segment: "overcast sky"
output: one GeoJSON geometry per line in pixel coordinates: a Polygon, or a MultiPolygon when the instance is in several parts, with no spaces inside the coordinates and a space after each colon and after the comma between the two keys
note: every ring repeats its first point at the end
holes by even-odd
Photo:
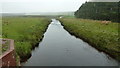
{"type": "Polygon", "coordinates": [[[83,4],[81,3],[85,3],[87,1],[85,0],[2,0],[2,12],[17,13],[21,13],[26,12],[24,13],[28,12],[26,13],[33,12],[64,12],[71,11],[75,11],[83,4]]]}
{"type": "MultiPolygon", "coordinates": [[[[72,11],[76,11],[82,4],[83,3],[84,3],[89,0],[0,0],[0,7],[2,8],[2,12],[0,9],[0,12],[7,13],[24,13],[39,12],[63,12],[72,11]]],[[[118,0],[105,0],[108,1],[120,1],[118,0]]],[[[100,0],[102,1],[104,0],[100,0]]]]}

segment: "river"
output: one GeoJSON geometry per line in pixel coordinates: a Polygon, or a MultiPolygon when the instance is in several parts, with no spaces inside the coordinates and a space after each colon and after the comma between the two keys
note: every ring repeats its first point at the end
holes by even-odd
{"type": "Polygon", "coordinates": [[[32,51],[32,55],[28,61],[27,61],[21,65],[25,66],[117,66],[118,64],[118,62],[103,52],[100,52],[87,43],[85,42],[81,39],[77,38],[74,36],[73,36],[66,31],[58,20],[54,19],[52,19],[52,21],[50,25],[48,27],[47,31],[45,32],[43,40],[39,43],[39,46],[35,48],[36,49],[32,51]]]}

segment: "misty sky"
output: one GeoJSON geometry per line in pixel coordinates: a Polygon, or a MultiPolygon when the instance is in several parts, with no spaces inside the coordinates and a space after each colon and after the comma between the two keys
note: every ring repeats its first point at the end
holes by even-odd
{"type": "MultiPolygon", "coordinates": [[[[2,8],[2,12],[5,13],[24,13],[39,12],[63,12],[72,11],[76,11],[82,4],[83,3],[84,3],[89,0],[0,0],[0,7],[2,8]]],[[[108,1],[120,1],[118,0],[105,0],[108,1]]],[[[98,1],[100,1],[100,0],[95,0],[98,1]]],[[[94,1],[96,1],[94,0],[92,0],[94,1]]],[[[101,0],[101,1],[104,1],[102,0],[101,0]]]]}

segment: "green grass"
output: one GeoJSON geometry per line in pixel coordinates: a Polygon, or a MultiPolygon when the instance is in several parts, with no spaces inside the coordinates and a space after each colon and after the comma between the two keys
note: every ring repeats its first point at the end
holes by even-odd
{"type": "Polygon", "coordinates": [[[101,23],[101,21],[93,20],[84,19],[68,18],[63,18],[65,19],[60,19],[60,20],[64,26],[66,30],[67,30],[72,34],[80,38],[81,38],[91,44],[92,44],[92,46],[98,49],[107,53],[116,59],[120,61],[120,45],[118,45],[119,41],[118,43],[118,39],[120,39],[120,37],[118,35],[118,24],[120,23],[109,23],[108,25],[104,24],[101,23]]]}
{"type": "Polygon", "coordinates": [[[18,56],[19,55],[21,59],[21,61],[25,59],[27,58],[25,57],[28,57],[31,53],[32,48],[34,48],[36,43],[38,43],[40,40],[40,38],[41,40],[46,29],[49,24],[49,19],[37,17],[3,17],[2,22],[2,34],[3,38],[7,38],[15,40],[15,48],[18,56]]]}
{"type": "Polygon", "coordinates": [[[0,39],[0,55],[1,55],[8,50],[9,50],[9,46],[10,42],[9,40],[3,40],[1,37],[0,39]]]}
{"type": "Polygon", "coordinates": [[[2,18],[0,16],[0,38],[2,38],[2,18]]]}
{"type": "Polygon", "coordinates": [[[3,53],[9,49],[9,47],[10,41],[8,41],[6,40],[5,44],[2,44],[2,53],[3,53]]]}

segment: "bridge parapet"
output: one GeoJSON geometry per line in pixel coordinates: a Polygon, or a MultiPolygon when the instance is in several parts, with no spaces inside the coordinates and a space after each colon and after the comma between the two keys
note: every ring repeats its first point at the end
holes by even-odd
{"type": "MultiPolygon", "coordinates": [[[[15,40],[9,39],[3,39],[1,40],[2,44],[2,45],[6,43],[5,41],[9,41],[8,48],[7,47],[6,51],[3,52],[0,56],[0,66],[2,67],[6,66],[4,67],[9,66],[16,66],[16,61],[15,54],[14,41],[15,40]]],[[[2,50],[2,49],[1,48],[1,50],[2,50]]]]}

